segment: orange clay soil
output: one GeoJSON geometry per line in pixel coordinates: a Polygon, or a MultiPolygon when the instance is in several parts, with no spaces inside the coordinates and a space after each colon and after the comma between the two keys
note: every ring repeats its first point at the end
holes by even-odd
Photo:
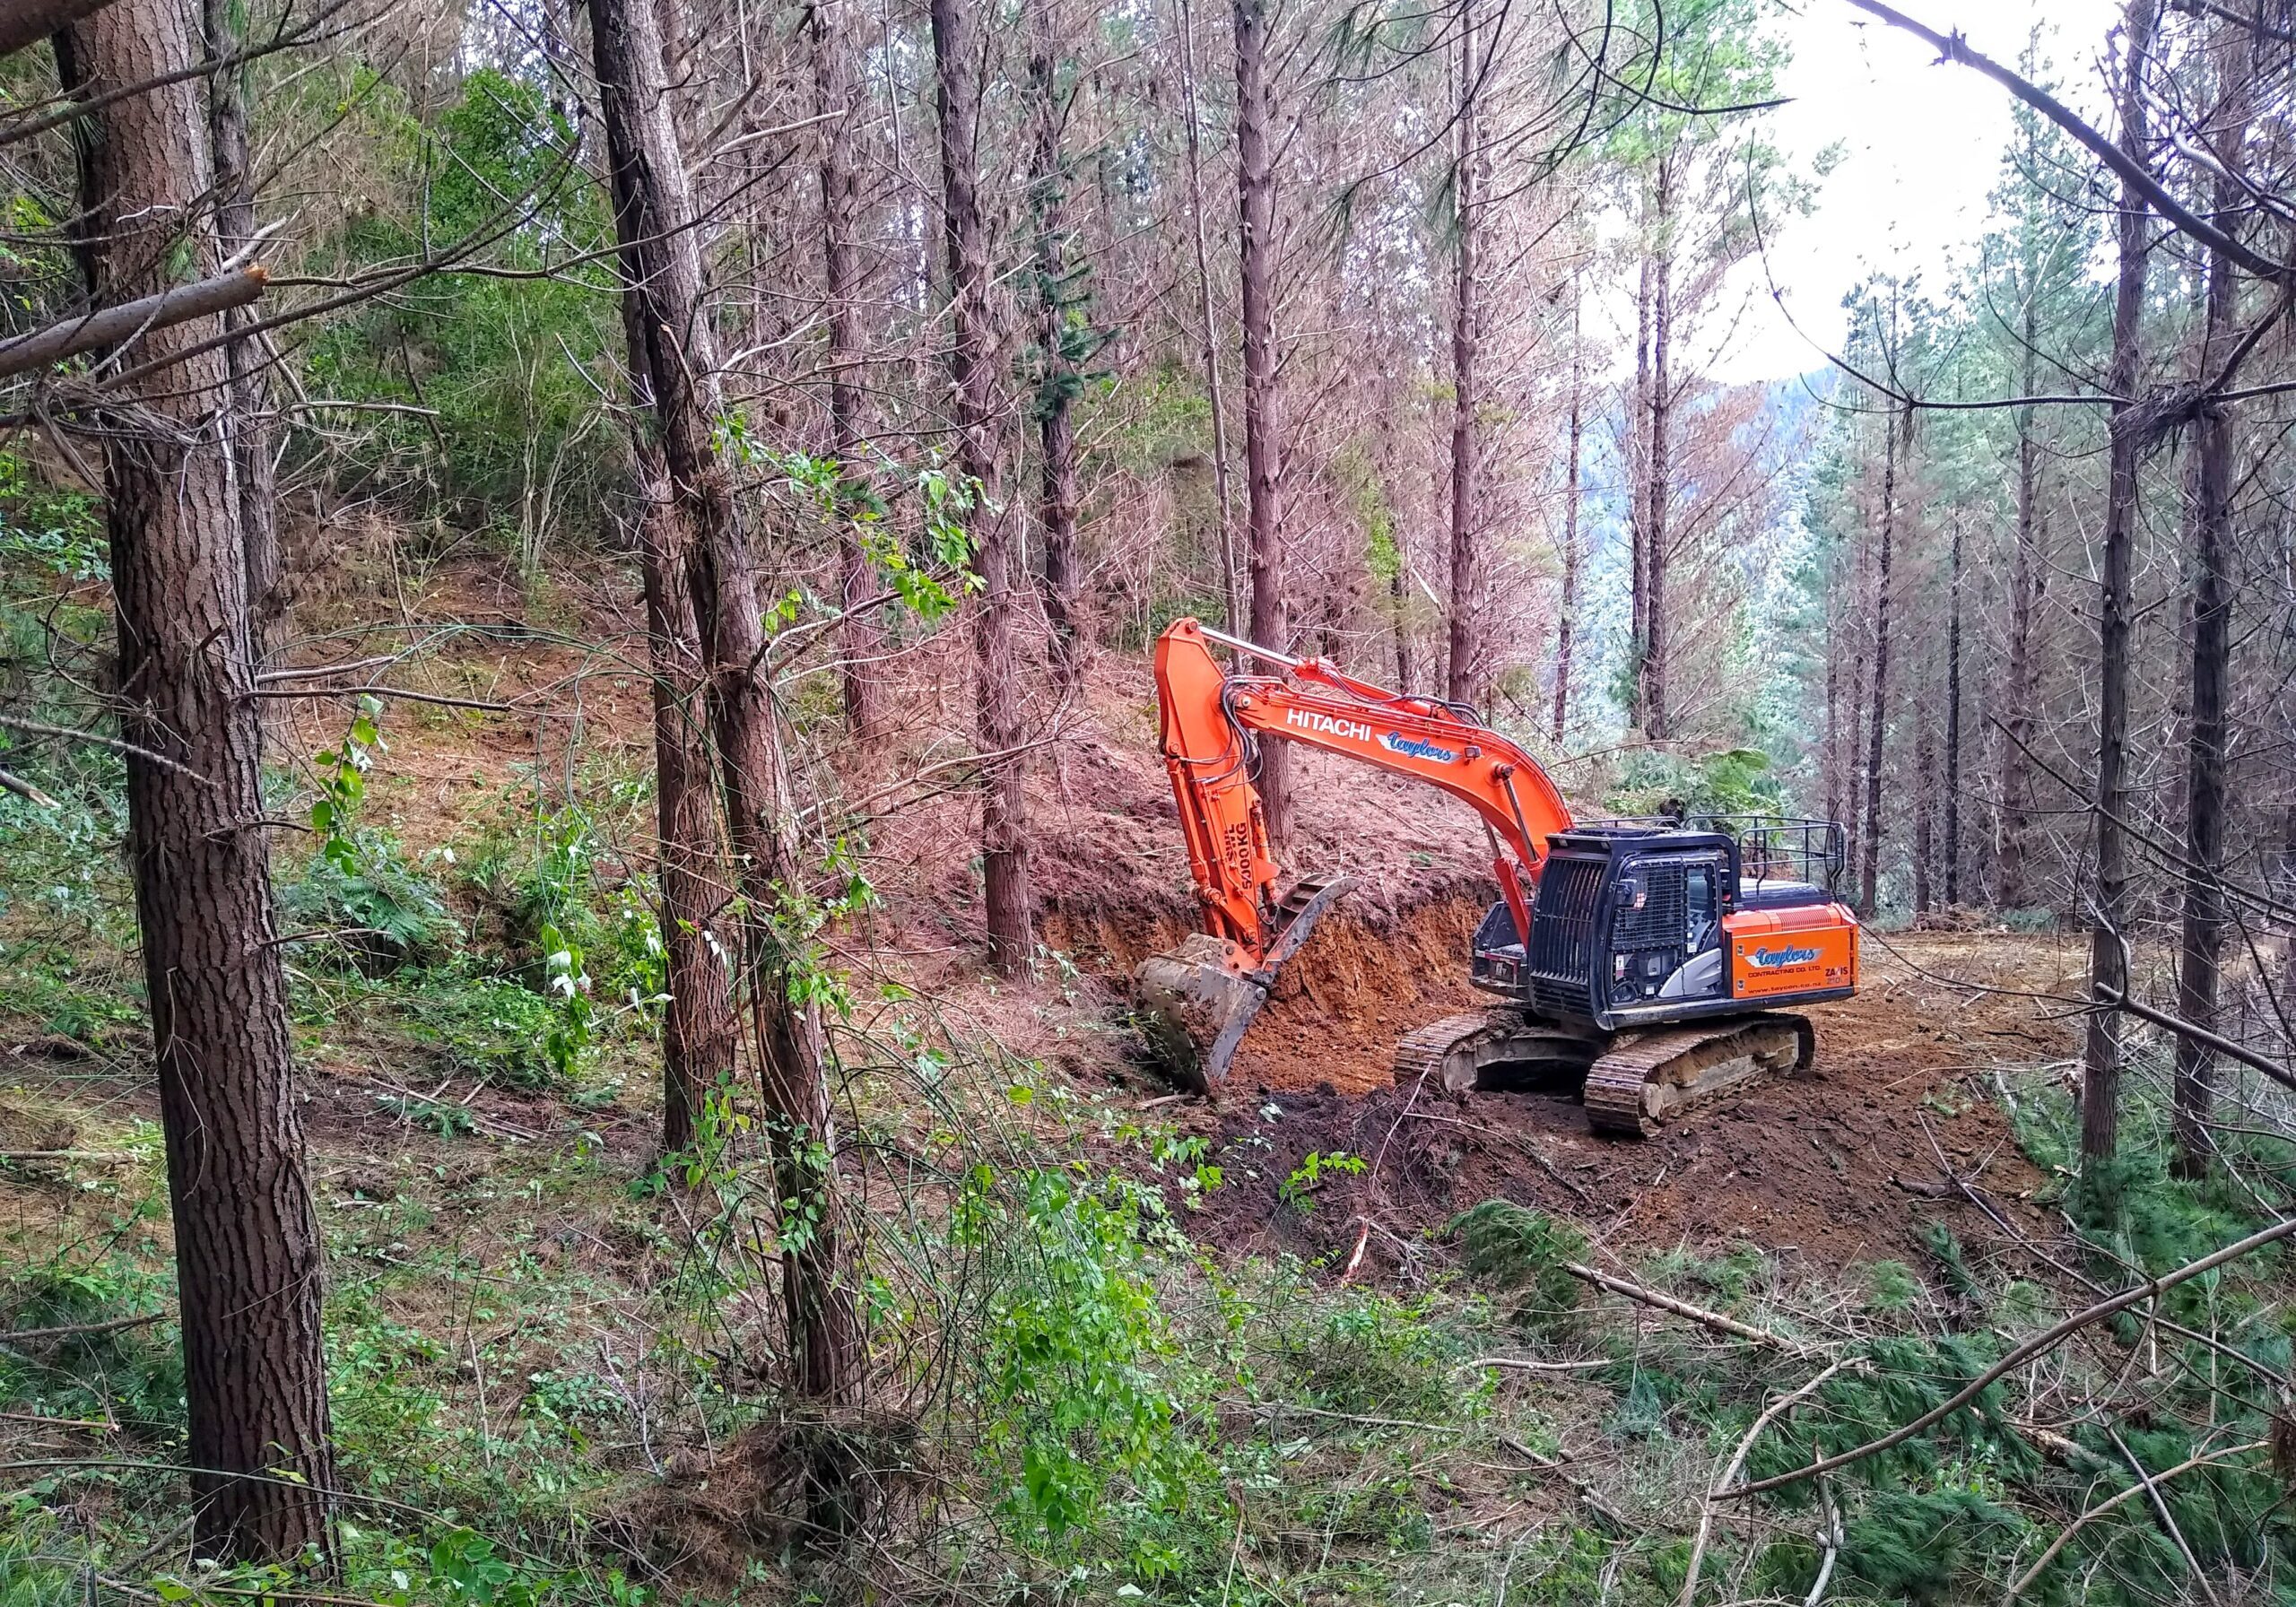
{"type": "MultiPolygon", "coordinates": [[[[2044,1238],[2050,1224],[2028,1198],[2045,1180],[2016,1152],[1993,1080],[1995,1067],[2041,1064],[2073,1053],[2072,1036],[2032,1001],[1926,978],[1916,969],[2003,986],[2049,986],[2079,958],[2051,940],[1967,934],[1893,940],[1902,959],[1869,943],[1864,990],[1856,1000],[1816,1009],[1820,1052],[1808,1077],[1761,1082],[1700,1108],[1653,1141],[1596,1139],[1570,1090],[1445,1092],[1396,1088],[1387,1072],[1384,1045],[1367,1029],[1324,1040],[1325,1078],[1311,1084],[1299,1074],[1312,1058],[1299,1039],[1314,1029],[1299,1001],[1277,1001],[1261,1020],[1278,1028],[1278,1044],[1246,1063],[1217,1099],[1189,1109],[1183,1125],[1211,1139],[1228,1183],[1194,1220],[1197,1232],[1231,1247],[1345,1254],[1368,1220],[1404,1239],[1485,1198],[1502,1195],[1579,1221],[1598,1243],[1626,1253],[1745,1240],[1831,1265],[1882,1256],[1918,1259],[1927,1219],[1939,1215],[1972,1244],[2007,1238],[1951,1184],[1945,1168],[1969,1181],[2021,1231],[2044,1238]],[[1311,1153],[1339,1151],[1377,1162],[1366,1174],[1334,1176],[1307,1214],[1282,1202],[1278,1187],[1311,1153]]],[[[1398,988],[1365,992],[1402,1025],[1452,1009],[1459,995],[1448,973],[1422,970],[1418,943],[1402,956],[1429,984],[1416,1011],[1398,988]]],[[[1392,1259],[1393,1243],[1375,1232],[1366,1251],[1373,1260],[1392,1259]]]]}

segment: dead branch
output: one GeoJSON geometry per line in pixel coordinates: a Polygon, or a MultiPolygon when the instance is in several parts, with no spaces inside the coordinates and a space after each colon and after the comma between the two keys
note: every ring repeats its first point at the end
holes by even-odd
{"type": "Polygon", "coordinates": [[[1766,1407],[1747,1431],[1720,1478],[1714,1484],[1704,1502],[1680,1598],[1681,1607],[1692,1607],[1718,1498],[1738,1476],[1752,1446],[1770,1425],[1814,1393],[1849,1363],[1845,1359],[1832,1362],[1800,1387],[1766,1407]]]}
{"type": "Polygon", "coordinates": [[[2098,1000],[2257,1070],[2283,1086],[2296,1091],[2296,1074],[2253,1050],[2109,987],[2099,987],[2098,1000]]]}
{"type": "Polygon", "coordinates": [[[41,808],[55,809],[60,807],[58,800],[30,783],[4,770],[0,770],[0,789],[14,794],[41,808]]]}
{"type": "Polygon", "coordinates": [[[261,296],[267,282],[267,271],[258,264],[127,302],[74,317],[34,333],[0,343],[0,378],[50,366],[72,356],[121,344],[150,330],[167,327],[251,304],[261,296]]]}
{"type": "Polygon", "coordinates": [[[1565,1263],[1562,1268],[1572,1276],[1621,1296],[1683,1317],[1719,1332],[1769,1348],[1796,1354],[1806,1353],[1808,1348],[1781,1336],[1579,1264],[1565,1263]]]}
{"type": "Polygon", "coordinates": [[[69,1338],[102,1335],[152,1325],[164,1320],[171,1314],[162,1311],[142,1316],[90,1324],[70,1325],[0,1333],[0,1343],[12,1347],[69,1338]]]}
{"type": "Polygon", "coordinates": [[[2199,1454],[2142,1482],[2131,1485],[2084,1512],[2062,1532],[2030,1568],[2010,1585],[2002,1601],[2002,1607],[2010,1607],[2082,1529],[2149,1490],[2195,1468],[2268,1447],[2268,1440],[2255,1440],[2220,1451],[2199,1454]]]}
{"type": "Polygon", "coordinates": [[[207,777],[179,761],[141,745],[99,733],[25,718],[0,712],[0,727],[33,734],[89,743],[182,774],[204,786],[214,785],[207,777]]]}
{"type": "Polygon", "coordinates": [[[1839,1455],[1822,1458],[1798,1469],[1741,1485],[1721,1494],[1735,1498],[1779,1488],[1858,1462],[1900,1445],[1964,1407],[2005,1376],[2057,1346],[2074,1333],[2136,1305],[2156,1299],[2173,1288],[2296,1233],[2296,1217],[2291,1217],[2166,1274],[2129,1287],[2076,1313],[2009,1351],[1952,1397],[1900,1429],[1839,1455]]]}
{"type": "Polygon", "coordinates": [[[2139,162],[2120,150],[2119,146],[2037,85],[1970,47],[1961,33],[1941,34],[1878,0],[1848,0],[1850,4],[1924,40],[1940,52],[1940,60],[1962,64],[1994,80],[2071,135],[2181,231],[2262,278],[2276,282],[2289,275],[2291,268],[2264,256],[2187,208],[2139,162]]]}

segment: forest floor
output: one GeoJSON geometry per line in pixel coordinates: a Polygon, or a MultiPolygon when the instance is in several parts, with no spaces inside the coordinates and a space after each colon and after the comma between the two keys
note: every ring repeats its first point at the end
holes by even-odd
{"type": "MultiPolygon", "coordinates": [[[[883,906],[833,942],[838,959],[870,982],[926,997],[952,1032],[978,1033],[1080,1085],[1102,1088],[1213,1144],[1227,1186],[1191,1217],[1192,1232],[1227,1249],[1328,1255],[1371,1221],[1373,1264],[1479,1199],[1503,1195],[1584,1223],[1597,1244],[1622,1255],[1742,1240],[1831,1266],[1917,1250],[1923,1219],[1958,1177],[2017,1211],[2041,1182],[2011,1141],[1998,1068],[2064,1061],[2074,1047],[2057,1012],[2021,991],[2063,992],[2083,959],[2066,940],[1999,931],[1917,933],[1868,940],[1860,996],[1818,1011],[1821,1050],[1810,1075],[1733,1094],[1647,1143],[1594,1139],[1570,1091],[1449,1094],[1393,1086],[1391,1047],[1413,1026],[1476,1002],[1464,979],[1466,941],[1482,911],[1472,818],[1450,802],[1385,777],[1303,754],[1295,856],[1300,865],[1347,871],[1359,884],[1289,968],[1214,1100],[1178,1099],[1147,1070],[1126,1015],[1130,967],[1185,933],[1191,903],[1143,663],[1109,658],[1096,665],[1083,699],[1063,713],[1031,783],[1044,960],[1034,981],[997,980],[978,964],[976,879],[967,792],[899,782],[941,760],[947,731],[923,690],[882,747],[827,780],[848,797],[895,795],[876,816],[865,861],[883,906]],[[1309,1155],[1366,1157],[1371,1170],[1333,1175],[1312,1212],[1276,1210],[1278,1190],[1309,1155]]],[[[604,608],[613,587],[572,593],[578,629],[537,640],[519,630],[468,633],[431,654],[420,683],[509,707],[500,713],[404,704],[390,710],[365,808],[417,860],[451,855],[522,791],[571,794],[601,774],[640,772],[651,748],[645,682],[629,671],[631,621],[604,608]]],[[[431,1077],[404,1038],[343,1019],[307,1038],[310,1125],[324,1177],[359,1194],[361,1169],[407,1140],[422,1107],[451,1102],[486,1134],[537,1142],[578,1127],[637,1164],[651,1142],[650,1089],[633,1077],[609,1104],[431,1077]]],[[[97,1050],[28,1016],[0,1013],[0,1051],[23,1086],[72,1087],[108,1115],[157,1116],[132,1056],[115,1081],[86,1065],[97,1050]]],[[[448,570],[408,601],[408,617],[466,620],[513,605],[483,575],[448,570]]],[[[322,706],[279,719],[282,746],[307,753],[331,741],[335,716],[322,706]]],[[[600,850],[642,861],[643,810],[616,818],[634,839],[600,850]]]]}
{"type": "MultiPolygon", "coordinates": [[[[992,1389],[909,1360],[917,1323],[965,1298],[949,1225],[960,1158],[1007,1177],[1118,1179],[1108,1210],[1147,1189],[1189,1249],[1164,1273],[1165,1326],[1091,1330],[1141,1368],[1231,1380],[1187,1418],[1217,1425],[1236,1512],[1189,1542],[1197,1594],[1227,1598],[1222,1569],[1322,1583],[1260,1599],[1492,1600],[1535,1533],[1553,1601],[1585,1599],[1635,1552],[1633,1599],[1665,1600],[1684,1511],[1773,1382],[1727,1342],[1609,1299],[1600,1325],[1547,1333],[1462,1283],[1453,1220],[1486,1200],[1535,1207],[1608,1270],[1767,1327],[1847,1345],[1880,1333],[2031,1324],[2037,1287],[2069,1301],[2064,1177],[2028,1158],[2034,1134],[2063,1130],[2074,1038],[2059,1006],[2084,958],[2069,938],[1988,929],[1870,934],[1858,997],[1817,1010],[1820,1050],[1809,1075],[1738,1090],[1645,1142],[1595,1139],[1569,1090],[1449,1093],[1396,1086],[1388,1059],[1398,1035],[1469,1003],[1464,955],[1485,895],[1472,818],[1430,795],[1323,760],[1300,766],[1297,866],[1349,872],[1360,883],[1292,964],[1215,1098],[1178,1096],[1149,1069],[1128,1015],[1131,966],[1186,932],[1192,905],[1144,663],[1109,655],[1051,723],[1031,784],[1042,950],[1031,977],[1000,980],[982,965],[970,800],[949,684],[962,684],[963,643],[924,652],[879,743],[808,780],[868,820],[856,856],[877,901],[827,939],[851,1007],[831,1035],[848,1073],[848,1184],[883,1256],[890,1377],[908,1391],[992,1389]],[[1476,1358],[1545,1344],[1553,1376],[1482,1374],[1476,1358]],[[1579,1471],[1558,1487],[1537,1459],[1561,1454],[1579,1471]],[[1288,1439],[1267,1412],[1325,1426],[1288,1439]]],[[[300,948],[293,965],[305,1125],[329,1248],[339,1433],[348,1464],[399,1500],[487,1523],[562,1559],[565,1515],[580,1511],[590,1547],[699,1600],[729,1600],[778,1543],[757,1519],[780,1443],[738,1385],[770,1368],[770,1255],[734,1273],[756,1205],[731,1173],[691,1194],[660,1183],[657,1062],[638,1013],[599,991],[600,1038],[571,1078],[537,1069],[530,926],[537,899],[587,900],[596,972],[645,885],[650,708],[614,586],[569,581],[541,633],[481,577],[449,572],[405,595],[395,632],[330,640],[324,657],[351,660],[448,621],[500,614],[502,625],[440,636],[396,681],[499,708],[392,705],[360,812],[401,873],[438,888],[460,925],[451,954],[391,972],[300,948]]],[[[165,1194],[124,879],[117,862],[72,850],[5,867],[15,897],[0,913],[0,1245],[25,1272],[8,1290],[13,1325],[163,1307],[172,1286],[165,1194]]],[[[0,1354],[0,1454],[22,1461],[172,1442],[169,1351],[128,1334],[70,1368],[0,1354]]],[[[343,711],[318,704],[278,718],[276,750],[306,757],[340,738],[343,711]]],[[[1749,1541],[1731,1552],[1738,1579],[1775,1566],[1798,1597],[1815,1554],[1749,1541]]],[[[1144,1219],[1092,1251],[1120,1269],[1165,1240],[1144,1219]]],[[[120,1489],[73,1485],[87,1533],[120,1521],[120,1489]]],[[[1928,1585],[2000,1560],[1935,1557],[1928,1585]]],[[[1880,1582],[1884,1564],[1850,1546],[1843,1568],[1880,1582]]],[[[966,1522],[1012,1524],[991,1489],[966,1522]]],[[[1022,1525],[1004,1531],[1021,1549],[1071,1545],[1022,1525]]]]}

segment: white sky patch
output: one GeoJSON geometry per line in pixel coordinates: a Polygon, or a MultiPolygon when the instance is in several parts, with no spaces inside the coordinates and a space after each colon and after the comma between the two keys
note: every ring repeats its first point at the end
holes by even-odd
{"type": "MultiPolygon", "coordinates": [[[[2005,89],[1964,66],[1936,65],[1934,49],[1838,0],[1809,0],[1783,27],[1793,55],[1780,87],[1793,103],[1767,115],[1771,135],[1803,172],[1827,146],[1839,143],[1842,160],[1819,189],[1814,211],[1770,233],[1767,256],[1740,265],[1722,301],[1742,308],[1735,321],[1721,308],[1709,326],[1722,347],[1696,354],[1713,377],[1734,383],[1776,379],[1821,368],[1845,332],[1842,298],[1871,271],[1918,274],[1929,291],[1940,294],[1985,230],[1988,194],[2001,179],[2003,154],[2013,135],[2011,98],[2005,89]]],[[[2094,117],[2104,98],[2098,72],[2106,38],[2120,9],[2114,0],[1895,0],[1910,16],[1942,31],[1961,28],[1977,50],[2013,65],[2036,24],[2041,27],[2042,78],[2082,114],[2094,117]]]]}

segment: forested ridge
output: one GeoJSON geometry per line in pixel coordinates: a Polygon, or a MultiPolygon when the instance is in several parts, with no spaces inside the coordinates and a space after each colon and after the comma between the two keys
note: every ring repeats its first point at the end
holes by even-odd
{"type": "Polygon", "coordinates": [[[1866,0],[1230,1],[12,0],[0,25],[0,1603],[938,1601],[2249,1603],[2296,1594],[2296,10],[2281,0],[2160,0],[1971,24],[1866,0]],[[1436,789],[1237,724],[1258,682],[1221,694],[1290,903],[1347,878],[1208,1095],[1176,1083],[1135,967],[1220,922],[1151,656],[1193,617],[1227,663],[1391,702],[1548,771],[1577,818],[1710,826],[1733,878],[1791,838],[1799,897],[1856,914],[1857,991],[1813,1006],[1816,1047],[1631,1138],[1605,1137],[1577,1084],[1410,1074],[1413,1036],[1462,1020],[1511,874],[1498,834],[1436,789]],[[1798,291],[1858,215],[1828,180],[1853,154],[1787,133],[1796,52],[1854,15],[1866,51],[1998,96],[2006,133],[1979,221],[1951,251],[1875,237],[1837,317],[1798,291]]]}

